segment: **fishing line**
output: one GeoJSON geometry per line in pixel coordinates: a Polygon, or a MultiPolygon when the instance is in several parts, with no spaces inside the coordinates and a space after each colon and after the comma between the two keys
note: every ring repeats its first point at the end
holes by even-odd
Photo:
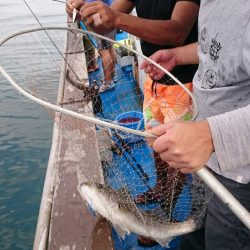
{"type": "MultiPolygon", "coordinates": [[[[43,29],[46,34],[47,35],[49,39],[57,50],[58,52],[61,56],[65,62],[71,70],[74,75],[75,75],[77,79],[81,84],[81,81],[73,69],[69,64],[66,59],[57,46],[49,34],[46,29],[43,29]]],[[[26,1],[27,0],[22,0],[25,4],[32,14],[33,16],[39,24],[42,27],[40,28],[44,28],[42,24],[31,8],[26,1]]]]}
{"type": "Polygon", "coordinates": [[[56,59],[55,61],[51,54],[48,50],[38,38],[36,35],[37,34],[31,33],[31,37],[32,35],[40,45],[45,51],[49,57],[53,62],[59,71],[60,73],[61,69],[60,66],[57,64],[56,59]]]}

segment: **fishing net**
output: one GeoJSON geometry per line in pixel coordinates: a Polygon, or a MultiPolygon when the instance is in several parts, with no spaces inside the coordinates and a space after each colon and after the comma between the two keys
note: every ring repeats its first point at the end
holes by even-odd
{"type": "MultiPolygon", "coordinates": [[[[10,83],[28,98],[46,107],[51,115],[58,112],[87,121],[95,125],[99,148],[96,154],[100,159],[102,165],[103,179],[102,183],[84,169],[85,163],[81,162],[81,171],[86,175],[86,182],[82,184],[81,191],[91,207],[109,220],[117,230],[122,237],[127,233],[133,232],[143,236],[152,238],[165,247],[175,236],[191,232],[202,225],[202,221],[210,193],[198,176],[192,174],[184,175],[178,170],[170,168],[167,163],[162,161],[157,153],[152,150],[151,143],[155,136],[149,133],[148,129],[162,123],[174,120],[191,120],[196,116],[197,112],[195,101],[191,93],[192,83],[183,85],[167,71],[163,80],[159,83],[146,77],[144,87],[139,78],[138,69],[138,61],[150,60],[133,50],[134,46],[132,40],[127,40],[125,45],[95,34],[69,28],[50,27],[23,31],[10,36],[2,40],[0,49],[1,71],[10,83]],[[11,58],[12,64],[7,63],[11,58]]],[[[149,61],[155,67],[162,67],[153,62],[149,61]]]]}

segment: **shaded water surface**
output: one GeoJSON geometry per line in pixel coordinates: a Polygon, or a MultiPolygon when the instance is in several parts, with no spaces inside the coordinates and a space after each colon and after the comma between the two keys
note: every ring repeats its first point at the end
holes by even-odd
{"type": "MultiPolygon", "coordinates": [[[[40,202],[49,154],[51,143],[51,138],[53,125],[52,120],[44,109],[21,96],[8,84],[4,78],[0,75],[0,250],[32,249],[33,242],[40,202]]],[[[14,0],[8,1],[0,0],[0,37],[1,39],[6,35],[19,30],[31,27],[38,27],[39,25],[32,16],[22,0],[14,0]]],[[[28,3],[44,25],[63,25],[66,19],[64,8],[64,4],[55,2],[51,0],[29,0],[28,3]]],[[[4,65],[14,62],[5,58],[4,65]]],[[[27,65],[20,65],[25,73],[27,65]]],[[[4,64],[1,60],[0,54],[0,64],[4,64]]]]}

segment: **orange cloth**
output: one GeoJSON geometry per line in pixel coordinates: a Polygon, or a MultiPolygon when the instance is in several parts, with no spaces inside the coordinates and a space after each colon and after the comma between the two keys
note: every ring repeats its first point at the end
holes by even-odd
{"type": "MultiPolygon", "coordinates": [[[[145,124],[145,129],[149,129],[157,125],[169,122],[177,119],[190,120],[191,116],[190,108],[191,104],[191,99],[187,92],[179,85],[166,85],[157,83],[153,83],[153,81],[148,77],[145,82],[144,87],[144,98],[143,109],[145,124]]],[[[186,83],[185,86],[192,92],[192,83],[186,83]]]]}

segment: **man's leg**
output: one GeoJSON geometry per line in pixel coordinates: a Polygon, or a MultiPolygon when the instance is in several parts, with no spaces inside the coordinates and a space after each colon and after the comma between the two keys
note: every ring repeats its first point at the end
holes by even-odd
{"type": "Polygon", "coordinates": [[[110,54],[112,58],[113,64],[115,65],[117,61],[117,60],[114,48],[112,47],[114,46],[110,46],[109,49],[110,54]]]}
{"type": "MultiPolygon", "coordinates": [[[[221,250],[250,250],[250,231],[231,211],[215,194],[208,204],[208,209],[205,226],[206,233],[205,234],[206,246],[206,250],[212,250],[216,249],[221,250]]],[[[250,208],[250,183],[246,184],[241,184],[226,178],[217,174],[213,173],[216,177],[241,203],[249,212],[250,208]]]]}
{"type": "MultiPolygon", "coordinates": [[[[181,241],[178,250],[205,250],[205,229],[203,226],[202,228],[197,230],[197,231],[187,234],[181,237],[181,241]]],[[[212,250],[220,250],[215,248],[215,249],[212,250]]]]}
{"type": "MultiPolygon", "coordinates": [[[[183,236],[180,246],[178,250],[224,250],[240,250],[238,249],[246,250],[250,250],[250,231],[231,211],[216,195],[214,195],[208,203],[207,212],[205,223],[205,227],[197,231],[183,236]]],[[[249,212],[250,208],[250,183],[246,184],[241,184],[233,181],[217,174],[213,172],[215,176],[241,203],[249,212]]]]}
{"type": "Polygon", "coordinates": [[[87,37],[84,37],[83,40],[86,57],[87,60],[86,60],[88,64],[87,69],[88,67],[88,72],[92,72],[98,69],[96,53],[96,51],[95,49],[87,37]]]}
{"type": "MultiPolygon", "coordinates": [[[[102,63],[104,75],[104,79],[106,84],[109,85],[112,81],[114,77],[115,73],[115,69],[116,57],[115,53],[113,49],[113,44],[110,42],[106,40],[102,39],[98,39],[98,47],[100,55],[102,59],[102,63]]],[[[114,39],[115,38],[116,30],[114,30],[104,35],[105,36],[109,38],[114,39]]]]}
{"type": "Polygon", "coordinates": [[[111,83],[114,76],[114,71],[115,73],[114,67],[114,63],[112,57],[108,48],[107,49],[103,49],[99,51],[100,55],[102,59],[102,63],[104,75],[104,79],[106,84],[110,84],[111,83]]]}

